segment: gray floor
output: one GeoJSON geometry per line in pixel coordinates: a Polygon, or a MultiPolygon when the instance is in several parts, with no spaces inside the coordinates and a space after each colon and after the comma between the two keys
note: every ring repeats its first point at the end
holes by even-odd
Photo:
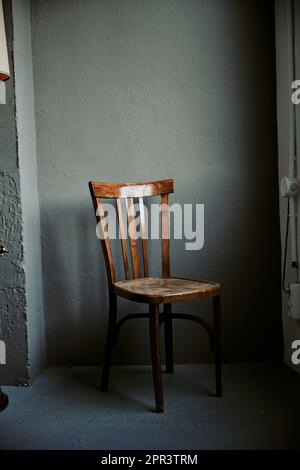
{"type": "Polygon", "coordinates": [[[9,408],[0,415],[0,449],[203,449],[267,449],[300,448],[300,376],[284,365],[225,365],[224,370],[225,393],[223,398],[215,398],[212,394],[214,387],[213,366],[209,365],[176,366],[175,375],[164,375],[166,410],[163,414],[152,413],[153,399],[151,370],[147,367],[113,367],[110,393],[103,394],[97,390],[99,372],[98,368],[57,368],[49,369],[40,375],[31,387],[4,387],[10,398],[9,408]]]}

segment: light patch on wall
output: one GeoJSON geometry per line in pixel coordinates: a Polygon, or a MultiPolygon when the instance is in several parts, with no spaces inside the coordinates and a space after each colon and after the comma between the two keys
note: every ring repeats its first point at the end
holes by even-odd
{"type": "Polygon", "coordinates": [[[6,364],[6,346],[4,341],[0,340],[0,365],[2,365],[6,364]]]}
{"type": "Polygon", "coordinates": [[[1,81],[0,82],[0,104],[6,104],[6,90],[5,83],[1,81]]]}

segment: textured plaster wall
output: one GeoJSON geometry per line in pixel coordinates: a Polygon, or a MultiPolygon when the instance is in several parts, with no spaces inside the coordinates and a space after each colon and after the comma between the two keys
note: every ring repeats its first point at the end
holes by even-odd
{"type": "MultiPolygon", "coordinates": [[[[32,1],[33,60],[36,113],[38,172],[41,215],[44,300],[49,365],[97,363],[101,361],[107,320],[107,295],[104,265],[95,231],[95,223],[87,185],[90,178],[105,181],[135,181],[174,177],[176,184],[172,202],[205,204],[205,246],[200,252],[184,251],[184,241],[179,240],[171,244],[173,274],[219,280],[223,285],[225,361],[257,361],[278,360],[282,357],[280,279],[280,250],[278,208],[274,39],[272,2],[242,2],[238,0],[165,1],[77,0],[32,1]]],[[[208,342],[202,330],[194,325],[175,323],[175,359],[182,362],[210,361],[208,342]]],[[[114,358],[116,363],[148,362],[147,323],[141,320],[124,327],[114,358]]],[[[159,274],[159,245],[153,242],[150,248],[152,273],[159,274]]],[[[210,319],[209,303],[186,305],[187,310],[200,312],[210,319]]],[[[128,309],[128,302],[120,302],[121,315],[128,309]]]]}
{"type": "MultiPolygon", "coordinates": [[[[277,68],[277,104],[278,110],[277,114],[278,124],[278,143],[279,165],[279,178],[288,175],[289,133],[289,103],[291,92],[288,73],[287,32],[286,2],[278,0],[276,3],[276,48],[277,52],[276,56],[277,68]]],[[[288,300],[286,295],[283,295],[282,302],[285,351],[285,361],[290,365],[298,372],[300,372],[299,366],[294,366],[291,362],[291,354],[293,350],[291,349],[292,341],[300,339],[300,321],[296,321],[288,318],[288,300]]],[[[295,9],[295,79],[300,79],[300,0],[294,1],[295,9]]],[[[287,200],[283,199],[279,196],[280,202],[281,224],[282,254],[284,249],[287,205],[287,200]]],[[[296,133],[298,154],[298,177],[300,177],[300,158],[299,154],[300,144],[300,104],[296,108],[296,123],[297,129],[296,133]]],[[[295,282],[296,278],[295,273],[291,270],[289,261],[287,263],[287,282],[295,282]]],[[[300,247],[300,202],[298,208],[298,251],[300,247]]]]}
{"type": "Polygon", "coordinates": [[[23,221],[24,259],[25,267],[27,314],[28,345],[29,357],[29,369],[30,377],[35,377],[45,364],[46,353],[44,316],[43,307],[43,292],[40,233],[40,219],[37,174],[35,122],[33,80],[31,40],[30,9],[30,0],[13,0],[14,44],[14,56],[15,80],[17,140],[20,170],[21,197],[23,221]]]}
{"type": "MultiPolygon", "coordinates": [[[[7,104],[0,104],[0,232],[0,244],[4,244],[9,249],[9,254],[0,259],[0,338],[6,342],[7,365],[0,365],[0,384],[23,383],[28,381],[27,360],[26,298],[24,260],[24,251],[22,235],[22,213],[21,208],[19,164],[17,149],[15,114],[15,104],[14,81],[13,76],[6,84],[7,104]]],[[[5,0],[4,5],[10,64],[11,70],[13,75],[12,48],[12,33],[11,6],[9,1],[5,0]]]]}

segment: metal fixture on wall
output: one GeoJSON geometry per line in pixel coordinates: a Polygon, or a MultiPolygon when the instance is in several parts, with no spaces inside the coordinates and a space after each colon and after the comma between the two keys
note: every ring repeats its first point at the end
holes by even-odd
{"type": "MultiPolygon", "coordinates": [[[[288,199],[287,208],[287,216],[285,240],[283,275],[283,289],[288,295],[289,306],[288,311],[289,316],[294,319],[300,319],[300,294],[299,271],[298,249],[297,242],[297,200],[300,190],[300,182],[297,176],[297,156],[296,133],[296,118],[295,105],[289,96],[289,135],[288,176],[284,176],[281,180],[280,187],[281,195],[288,199]],[[295,282],[290,282],[287,287],[285,283],[286,271],[287,251],[289,232],[290,230],[291,250],[291,266],[295,274],[295,282]]],[[[295,79],[295,47],[294,40],[295,36],[294,25],[294,5],[293,0],[287,0],[287,28],[288,50],[288,76],[289,84],[293,83],[295,79]]]]}
{"type": "Polygon", "coordinates": [[[8,251],[5,247],[1,245],[0,248],[0,256],[3,256],[8,253],[8,251]]]}

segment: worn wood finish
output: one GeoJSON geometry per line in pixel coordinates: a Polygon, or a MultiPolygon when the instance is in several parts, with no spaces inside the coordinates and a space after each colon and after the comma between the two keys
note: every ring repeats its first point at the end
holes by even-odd
{"type": "MultiPolygon", "coordinates": [[[[197,315],[190,314],[186,313],[173,313],[171,309],[171,304],[164,304],[164,311],[160,315],[160,322],[165,325],[168,318],[186,320],[195,322],[201,325],[206,331],[208,335],[211,347],[212,352],[214,352],[215,346],[215,339],[214,330],[210,323],[197,315]]],[[[126,315],[119,320],[116,325],[114,339],[114,343],[116,343],[120,330],[124,323],[130,320],[135,319],[143,319],[149,317],[149,313],[133,313],[126,315]]],[[[171,351],[173,354],[173,343],[171,351]]],[[[168,347],[166,344],[166,348],[168,347]]]]}
{"type": "Polygon", "coordinates": [[[109,293],[109,314],[107,336],[103,365],[102,373],[101,386],[101,391],[107,391],[108,387],[109,379],[109,375],[111,360],[112,353],[115,343],[114,339],[115,339],[116,326],[117,316],[117,297],[110,288],[109,293]]]}
{"type": "Polygon", "coordinates": [[[163,194],[161,197],[161,237],[162,249],[162,277],[170,277],[170,262],[169,241],[170,237],[169,218],[169,203],[168,194],[163,194]]]}
{"type": "Polygon", "coordinates": [[[164,408],[163,391],[162,379],[161,368],[160,345],[160,328],[159,309],[159,305],[149,305],[149,319],[150,341],[151,350],[152,368],[154,386],[156,406],[156,412],[163,412],[164,408]]]}
{"type": "Polygon", "coordinates": [[[145,213],[143,197],[154,196],[161,196],[161,202],[163,202],[161,220],[163,236],[162,249],[162,269],[163,275],[170,275],[169,245],[168,208],[168,194],[173,192],[173,179],[167,179],[165,180],[155,181],[143,183],[102,183],[93,181],[89,182],[90,190],[95,210],[99,207],[97,220],[100,221],[102,231],[107,236],[101,241],[104,254],[109,284],[112,285],[116,280],[115,271],[108,233],[103,211],[102,199],[116,199],[117,211],[118,217],[125,277],[126,280],[142,277],[139,252],[139,242],[136,231],[136,222],[133,198],[138,198],[139,203],[141,230],[141,238],[143,261],[143,276],[149,277],[148,252],[145,213]],[[132,269],[132,276],[131,276],[129,264],[129,255],[127,247],[125,224],[122,207],[122,202],[123,198],[126,209],[130,254],[132,269]]]}
{"type": "Polygon", "coordinates": [[[139,197],[140,218],[141,231],[142,241],[143,265],[144,271],[144,277],[148,277],[149,275],[148,260],[148,247],[147,240],[148,236],[147,235],[145,215],[144,204],[143,198],[139,197]]]}
{"type": "Polygon", "coordinates": [[[106,266],[109,290],[109,319],[101,385],[103,391],[108,390],[110,366],[113,348],[116,343],[120,329],[127,320],[139,318],[149,318],[149,324],[152,366],[156,406],[156,411],[162,412],[164,408],[161,369],[160,334],[160,325],[164,325],[166,372],[173,373],[173,342],[172,319],[183,319],[195,321],[204,327],[208,334],[215,357],[216,391],[217,396],[222,396],[221,343],[221,327],[220,284],[216,282],[196,280],[170,276],[170,241],[169,200],[168,195],[173,192],[173,179],[164,180],[144,183],[108,183],[90,182],[89,185],[95,211],[98,210],[97,219],[104,235],[101,241],[106,266]],[[161,196],[161,231],[162,277],[149,277],[148,251],[144,202],[143,198],[149,196],[161,196]],[[102,199],[116,199],[125,276],[125,280],[117,281],[102,200],[102,199]],[[172,303],[202,299],[213,300],[213,327],[206,321],[195,315],[172,313],[172,303]],[[147,303],[149,307],[149,313],[129,314],[117,321],[117,295],[133,301],[147,303]],[[133,198],[138,198],[139,204],[141,232],[142,238],[143,278],[141,269],[133,198]],[[127,248],[126,235],[128,231],[130,252],[127,248]],[[126,217],[124,217],[122,209],[122,200],[126,209],[126,217]],[[159,304],[163,304],[163,312],[159,314],[159,304]],[[132,274],[130,268],[130,261],[131,257],[132,274]]]}
{"type": "Polygon", "coordinates": [[[93,189],[94,196],[98,198],[137,198],[142,197],[155,196],[159,195],[173,192],[173,179],[169,179],[165,180],[155,181],[143,183],[108,183],[91,181],[90,184],[93,189]]]}
{"type": "Polygon", "coordinates": [[[165,304],[170,303],[186,301],[204,298],[211,298],[220,294],[220,284],[208,281],[200,281],[182,278],[159,278],[148,277],[126,281],[119,281],[114,284],[114,289],[115,293],[130,300],[146,303],[154,303],[158,304],[163,303],[165,304]]]}
{"type": "Polygon", "coordinates": [[[108,281],[109,287],[116,281],[114,264],[112,252],[108,235],[108,228],[106,223],[103,205],[102,201],[99,199],[94,197],[93,191],[90,185],[90,191],[91,189],[93,203],[97,222],[100,223],[102,235],[101,242],[104,257],[105,261],[107,275],[108,281]]]}
{"type": "Polygon", "coordinates": [[[222,397],[223,393],[222,380],[222,349],[221,326],[221,301],[220,296],[213,297],[213,320],[215,339],[214,345],[215,363],[216,388],[216,396],[222,397]]]}
{"type": "Polygon", "coordinates": [[[118,198],[116,201],[117,201],[117,209],[119,225],[119,229],[121,242],[123,261],[125,276],[127,280],[131,278],[130,274],[129,261],[127,247],[127,239],[125,229],[123,213],[122,206],[122,200],[118,198]]]}
{"type": "Polygon", "coordinates": [[[140,278],[141,276],[140,264],[139,255],[138,241],[136,229],[135,220],[134,205],[133,198],[127,198],[126,201],[127,210],[128,218],[128,231],[130,246],[132,265],[133,274],[134,278],[140,278]]]}
{"type": "Polygon", "coordinates": [[[173,373],[174,371],[173,352],[173,336],[172,313],[172,305],[170,304],[164,304],[164,326],[165,348],[166,371],[166,373],[173,373]]]}

